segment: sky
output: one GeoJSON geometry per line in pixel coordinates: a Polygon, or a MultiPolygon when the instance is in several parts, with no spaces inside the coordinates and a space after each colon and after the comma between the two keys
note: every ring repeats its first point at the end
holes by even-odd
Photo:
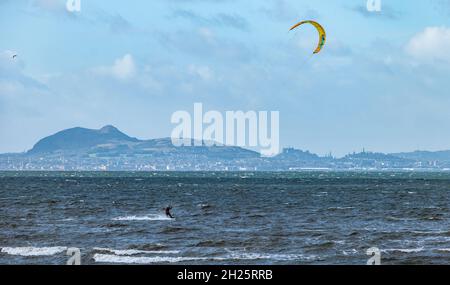
{"type": "Polygon", "coordinates": [[[96,129],[112,124],[131,136],[144,139],[169,137],[174,126],[170,121],[172,113],[179,110],[193,111],[194,102],[203,103],[205,110],[230,111],[280,111],[280,144],[284,147],[294,147],[323,155],[330,153],[339,156],[364,149],[379,152],[450,149],[450,133],[446,130],[450,123],[450,0],[381,0],[381,12],[368,12],[365,0],[146,0],[139,1],[81,0],[81,12],[68,12],[65,0],[0,0],[0,153],[26,151],[40,139],[61,130],[78,126],[96,129]],[[317,33],[312,26],[287,32],[293,24],[306,19],[317,20],[327,30],[327,43],[319,55],[310,56],[317,44],[317,33]]]}

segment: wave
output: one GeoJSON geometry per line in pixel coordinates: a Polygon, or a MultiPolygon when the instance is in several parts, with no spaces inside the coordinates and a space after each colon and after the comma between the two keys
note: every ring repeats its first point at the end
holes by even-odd
{"type": "Polygon", "coordinates": [[[154,215],[138,216],[132,215],[134,216],[126,216],[114,218],[111,220],[118,221],[164,221],[175,220],[163,215],[154,215]]]}
{"type": "Polygon", "coordinates": [[[67,250],[67,247],[3,247],[0,252],[5,253],[10,255],[25,256],[51,256],[57,254],[58,254],[67,250]]]}
{"type": "Polygon", "coordinates": [[[435,250],[445,252],[450,252],[450,248],[442,248],[438,249],[435,250]]]}
{"type": "Polygon", "coordinates": [[[292,254],[269,254],[259,253],[237,252],[230,252],[229,255],[225,256],[224,259],[227,260],[233,259],[236,260],[261,260],[265,259],[266,260],[283,261],[287,261],[310,260],[317,260],[319,257],[315,255],[292,254]]]}
{"type": "Polygon", "coordinates": [[[390,216],[389,216],[385,218],[387,219],[385,220],[400,221],[409,221],[418,220],[418,218],[402,218],[390,216]]]}
{"type": "Polygon", "coordinates": [[[145,251],[154,251],[163,250],[167,248],[166,245],[159,243],[150,243],[146,244],[133,244],[128,247],[130,248],[145,251]]]}
{"type": "Polygon", "coordinates": [[[167,234],[174,233],[178,233],[185,232],[189,230],[188,228],[180,227],[174,227],[168,226],[170,227],[166,227],[159,232],[160,233],[167,234]]]}
{"type": "Polygon", "coordinates": [[[411,253],[416,253],[424,251],[424,248],[422,247],[418,248],[402,249],[385,249],[381,251],[386,252],[394,252],[411,253]]]}
{"type": "Polygon", "coordinates": [[[301,229],[300,232],[307,232],[318,233],[322,233],[326,231],[327,230],[319,229],[301,229]]]}
{"type": "Polygon", "coordinates": [[[448,231],[411,231],[411,233],[419,235],[448,235],[450,232],[448,231]]]}
{"type": "Polygon", "coordinates": [[[164,263],[177,263],[179,262],[190,261],[207,260],[207,258],[193,257],[173,257],[165,256],[143,257],[121,256],[110,254],[94,254],[93,258],[95,262],[104,263],[127,264],[141,264],[164,263]]]}
{"type": "Polygon", "coordinates": [[[105,227],[110,228],[120,228],[127,227],[127,225],[122,223],[109,223],[105,225],[105,227]]]}
{"type": "Polygon", "coordinates": [[[203,204],[199,204],[198,207],[202,209],[206,209],[211,208],[213,207],[209,204],[207,203],[201,203],[203,204]]]}
{"type": "Polygon", "coordinates": [[[355,209],[355,207],[330,207],[327,209],[331,211],[340,210],[348,210],[355,209]]]}
{"type": "Polygon", "coordinates": [[[358,250],[356,249],[353,249],[349,250],[344,250],[343,249],[342,254],[346,256],[353,255],[354,255],[358,254],[358,250]]]}
{"type": "Polygon", "coordinates": [[[224,240],[204,240],[206,241],[201,241],[195,244],[194,246],[197,247],[217,247],[222,246],[226,244],[226,241],[224,240]]]}
{"type": "Polygon", "coordinates": [[[440,217],[436,215],[437,216],[430,216],[421,218],[421,220],[434,221],[439,221],[444,219],[440,217]]]}
{"type": "Polygon", "coordinates": [[[229,252],[229,254],[215,257],[196,257],[174,256],[144,256],[140,257],[128,256],[113,254],[102,254],[98,253],[93,256],[94,261],[100,263],[127,264],[143,264],[166,263],[176,263],[194,261],[219,261],[242,260],[264,260],[262,259],[277,261],[319,260],[319,257],[315,255],[287,254],[264,254],[258,253],[236,252],[229,252]]]}
{"type": "Polygon", "coordinates": [[[125,256],[129,256],[143,254],[177,254],[181,252],[177,250],[142,250],[132,249],[122,250],[106,248],[93,248],[94,251],[98,251],[105,252],[113,253],[114,255],[125,256]]]}

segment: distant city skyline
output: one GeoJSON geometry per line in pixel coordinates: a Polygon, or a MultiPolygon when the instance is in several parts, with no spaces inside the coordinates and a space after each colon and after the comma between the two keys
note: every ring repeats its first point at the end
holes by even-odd
{"type": "Polygon", "coordinates": [[[0,154],[0,171],[157,171],[327,171],[331,170],[352,171],[450,171],[450,150],[439,152],[408,152],[387,154],[370,152],[364,152],[349,154],[343,157],[322,156],[306,151],[289,148],[284,149],[280,154],[269,157],[261,153],[242,148],[206,142],[199,143],[190,141],[188,146],[175,146],[171,138],[165,138],[149,140],[141,140],[127,135],[113,126],[105,126],[100,129],[71,128],[41,139],[31,150],[25,153],[7,154],[0,154]]]}
{"type": "Polygon", "coordinates": [[[164,0],[123,2],[102,0],[82,1],[82,11],[71,13],[66,10],[66,0],[0,0],[0,153],[27,151],[41,138],[67,128],[82,127],[97,129],[105,125],[113,125],[130,135],[145,139],[169,137],[174,126],[170,121],[171,115],[178,110],[192,111],[194,103],[201,102],[207,110],[280,111],[280,147],[293,147],[322,155],[330,153],[340,156],[364,149],[376,152],[390,153],[419,150],[450,150],[450,133],[444,129],[450,122],[450,80],[450,2],[437,0],[421,1],[382,1],[381,12],[368,12],[365,0],[332,1],[256,0],[188,1],[164,0]],[[308,27],[288,34],[290,25],[305,19],[315,19],[325,27],[328,37],[322,53],[311,57],[311,52],[317,44],[316,30],[308,27]]]}

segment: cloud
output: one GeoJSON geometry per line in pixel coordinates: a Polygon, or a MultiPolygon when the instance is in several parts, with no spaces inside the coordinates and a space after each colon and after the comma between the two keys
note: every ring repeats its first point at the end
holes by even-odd
{"type": "Polygon", "coordinates": [[[67,10],[66,5],[66,1],[58,0],[32,0],[31,2],[31,6],[45,12],[55,15],[62,15],[71,18],[76,18],[76,13],[72,13],[67,10]]]}
{"type": "Polygon", "coordinates": [[[118,59],[116,60],[114,65],[112,68],[112,72],[117,78],[124,79],[129,78],[134,76],[136,72],[136,69],[133,57],[129,54],[128,54],[123,57],[124,58],[118,59]]]}
{"type": "Polygon", "coordinates": [[[76,20],[81,23],[88,24],[104,25],[108,27],[113,34],[123,34],[136,31],[136,29],[131,22],[119,13],[113,13],[97,7],[93,6],[88,9],[82,11],[82,13],[75,13],[67,11],[66,0],[31,0],[31,7],[35,9],[27,12],[40,16],[46,16],[50,15],[58,17],[63,17],[66,19],[76,20]]]}
{"type": "Polygon", "coordinates": [[[24,72],[25,64],[19,57],[13,58],[15,51],[6,51],[0,51],[0,137],[2,137],[0,145],[10,145],[11,148],[20,143],[19,141],[11,141],[11,137],[4,132],[5,129],[25,117],[35,117],[39,112],[39,106],[45,104],[50,105],[44,100],[45,95],[49,94],[49,88],[43,83],[28,75],[24,72]]]}
{"type": "Polygon", "coordinates": [[[24,71],[25,63],[20,59],[20,55],[13,59],[13,55],[17,54],[16,52],[8,50],[4,51],[0,51],[0,83],[6,84],[3,86],[20,86],[28,88],[43,89],[48,89],[45,85],[33,78],[25,74],[24,71]]]}
{"type": "Polygon", "coordinates": [[[198,76],[199,77],[203,80],[207,81],[212,79],[214,75],[213,74],[212,70],[207,66],[199,66],[192,64],[190,66],[189,64],[188,70],[189,74],[198,76]]]}
{"type": "Polygon", "coordinates": [[[63,1],[55,0],[35,0],[32,2],[34,6],[44,9],[49,10],[56,10],[65,9],[65,4],[63,1]]]}
{"type": "Polygon", "coordinates": [[[226,39],[217,36],[211,28],[202,27],[195,30],[183,30],[167,33],[160,33],[159,36],[160,43],[167,49],[172,50],[177,50],[182,52],[202,59],[209,58],[216,60],[222,60],[240,62],[247,62],[251,60],[255,52],[252,50],[245,44],[234,39],[226,39]]]}
{"type": "Polygon", "coordinates": [[[220,4],[229,2],[233,2],[236,0],[163,0],[161,1],[170,2],[176,2],[177,4],[180,3],[192,3],[201,2],[211,4],[220,4]]]}
{"type": "Polygon", "coordinates": [[[128,32],[132,30],[132,26],[130,22],[122,16],[118,14],[116,15],[111,17],[110,22],[110,28],[113,33],[121,33],[128,32]]]}
{"type": "Polygon", "coordinates": [[[248,30],[249,25],[246,19],[236,14],[219,13],[209,17],[205,17],[198,14],[190,10],[181,9],[177,9],[173,14],[172,18],[183,18],[188,20],[195,24],[205,26],[218,26],[229,27],[234,28],[240,30],[248,30]]]}
{"type": "Polygon", "coordinates": [[[145,62],[137,63],[131,54],[127,54],[116,59],[112,65],[106,65],[94,67],[69,76],[63,75],[58,78],[53,78],[52,85],[58,85],[62,92],[71,92],[66,89],[79,89],[78,82],[82,82],[87,92],[92,92],[88,88],[93,88],[99,93],[120,96],[124,94],[131,95],[128,98],[152,95],[164,95],[167,90],[177,88],[175,82],[182,82],[188,75],[197,79],[208,78],[210,71],[193,65],[190,69],[176,67],[165,64],[150,64],[145,62]]]}
{"type": "Polygon", "coordinates": [[[445,16],[450,16],[450,0],[430,0],[431,2],[432,7],[439,13],[445,16]]]}
{"type": "Polygon", "coordinates": [[[383,5],[380,11],[368,11],[367,6],[365,5],[360,5],[349,8],[353,11],[356,12],[362,16],[367,18],[384,19],[394,20],[399,18],[400,17],[400,13],[389,6],[384,4],[383,5]]]}
{"type": "Polygon", "coordinates": [[[270,18],[276,21],[287,22],[293,21],[293,20],[298,18],[298,14],[295,8],[285,0],[273,0],[272,3],[271,7],[267,8],[263,8],[260,10],[270,18]]]}
{"type": "Polygon", "coordinates": [[[272,0],[270,6],[259,9],[261,13],[265,15],[269,18],[274,21],[288,23],[298,22],[299,19],[305,19],[316,20],[320,19],[320,13],[316,10],[307,6],[300,9],[293,5],[291,1],[281,0],[272,0]]]}
{"type": "Polygon", "coordinates": [[[90,23],[94,23],[96,24],[109,26],[110,31],[114,34],[121,34],[133,32],[137,31],[137,28],[125,17],[118,13],[111,13],[106,11],[98,8],[91,11],[91,14],[85,13],[80,14],[79,18],[83,18],[90,23]]]}
{"type": "Polygon", "coordinates": [[[137,70],[135,62],[132,55],[127,54],[120,58],[116,59],[112,66],[106,66],[94,68],[94,73],[101,75],[111,76],[120,80],[126,80],[132,78],[136,75],[137,70]]]}
{"type": "Polygon", "coordinates": [[[423,61],[442,61],[450,63],[450,28],[446,27],[428,27],[421,32],[417,34],[407,43],[406,47],[406,51],[408,54],[416,59],[423,61]]]}

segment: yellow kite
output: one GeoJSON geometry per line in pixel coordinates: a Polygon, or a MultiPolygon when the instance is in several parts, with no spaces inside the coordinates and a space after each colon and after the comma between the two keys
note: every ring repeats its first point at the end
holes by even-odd
{"type": "Polygon", "coordinates": [[[319,43],[314,53],[315,54],[319,53],[324,45],[326,40],[326,33],[324,28],[318,23],[317,22],[308,20],[309,21],[303,21],[296,24],[290,28],[290,32],[291,31],[304,24],[310,24],[314,26],[317,30],[319,33],[319,43]]]}

